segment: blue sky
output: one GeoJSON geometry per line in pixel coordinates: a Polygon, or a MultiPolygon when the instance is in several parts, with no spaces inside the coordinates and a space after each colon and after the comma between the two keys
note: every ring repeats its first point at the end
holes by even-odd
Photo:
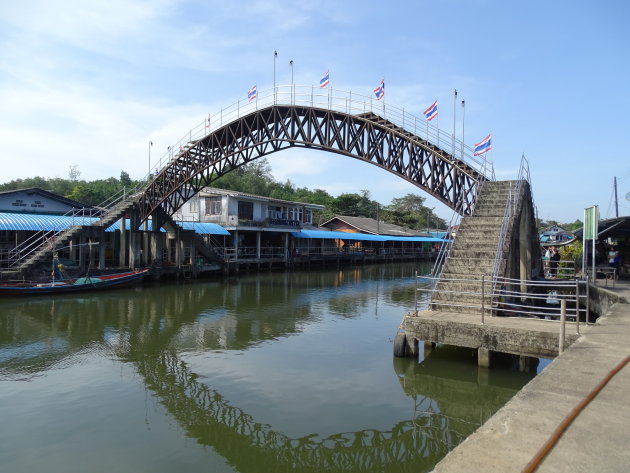
{"type": "MultiPolygon", "coordinates": [[[[387,102],[420,113],[438,98],[441,128],[452,133],[454,88],[465,101],[465,142],[470,145],[493,133],[491,156],[499,179],[515,179],[522,153],[529,161],[535,199],[540,218],[573,221],[582,216],[584,206],[599,205],[602,217],[612,216],[613,177],[618,176],[619,214],[630,215],[630,154],[626,143],[630,120],[630,27],[630,3],[622,0],[509,2],[484,0],[400,1],[278,1],[78,0],[1,2],[0,7],[0,102],[1,182],[33,176],[67,177],[70,166],[77,165],[84,180],[118,176],[123,169],[138,179],[148,172],[148,140],[153,141],[152,155],[155,160],[192,127],[208,116],[244,97],[254,83],[261,89],[273,85],[273,51],[277,49],[276,82],[291,83],[289,60],[293,60],[296,84],[316,84],[326,70],[330,70],[332,86],[367,95],[385,78],[387,102]]],[[[334,195],[366,189],[383,205],[408,193],[428,194],[381,169],[349,158],[328,153],[293,150],[269,156],[275,178],[302,186],[325,189],[334,195]]],[[[441,217],[450,219],[450,211],[433,199],[426,199],[441,217]]],[[[457,110],[457,134],[461,128],[461,107],[457,110]]]]}

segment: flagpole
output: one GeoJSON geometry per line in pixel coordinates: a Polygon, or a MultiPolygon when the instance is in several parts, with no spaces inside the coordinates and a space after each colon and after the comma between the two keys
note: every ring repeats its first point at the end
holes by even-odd
{"type": "Polygon", "coordinates": [[[457,95],[457,91],[455,88],[454,93],[454,106],[453,125],[453,129],[452,148],[452,152],[453,158],[455,155],[455,145],[456,125],[456,107],[457,95]]]}
{"type": "Polygon", "coordinates": [[[293,60],[290,60],[289,62],[291,69],[291,89],[292,103],[294,103],[294,65],[293,60]]]}
{"type": "Polygon", "coordinates": [[[152,141],[149,141],[148,154],[149,168],[149,180],[151,176],[151,148],[153,145],[152,141]]]}
{"type": "Polygon", "coordinates": [[[462,128],[461,149],[461,156],[462,162],[464,159],[464,135],[465,127],[464,129],[465,115],[465,100],[461,100],[462,110],[462,128]]]}
{"type": "Polygon", "coordinates": [[[439,125],[439,112],[436,118],[437,118],[437,124],[436,122],[437,128],[437,146],[440,147],[439,136],[440,132],[439,125]]]}
{"type": "Polygon", "coordinates": [[[274,50],[273,72],[273,77],[274,97],[274,105],[276,101],[276,59],[278,54],[276,50],[274,50]]]}
{"type": "Polygon", "coordinates": [[[385,120],[385,100],[384,96],[385,92],[384,87],[384,78],[383,78],[381,83],[383,87],[382,93],[383,95],[383,117],[385,120]]]}

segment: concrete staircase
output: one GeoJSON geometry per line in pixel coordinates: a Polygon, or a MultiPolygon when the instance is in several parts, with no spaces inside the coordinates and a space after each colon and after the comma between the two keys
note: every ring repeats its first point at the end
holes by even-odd
{"type": "MultiPolygon", "coordinates": [[[[457,312],[470,312],[479,311],[481,306],[481,280],[484,275],[487,281],[484,287],[485,294],[490,294],[492,287],[490,281],[492,276],[507,202],[510,197],[510,189],[515,189],[518,181],[484,181],[481,187],[473,214],[462,219],[453,244],[443,267],[440,279],[432,296],[430,307],[433,310],[457,312]]],[[[496,276],[505,276],[507,264],[507,247],[510,241],[513,222],[507,222],[507,231],[504,241],[503,253],[498,263],[498,270],[496,276]]],[[[490,306],[490,296],[484,296],[486,308],[490,306]]]]}
{"type": "MultiPolygon", "coordinates": [[[[186,231],[181,229],[181,226],[179,229],[180,235],[187,235],[194,243],[196,251],[210,262],[222,265],[224,264],[224,259],[212,246],[208,245],[200,235],[193,231],[186,231]]],[[[174,232],[179,227],[172,217],[168,215],[161,208],[157,208],[156,213],[163,226],[168,231],[174,232]]]]}

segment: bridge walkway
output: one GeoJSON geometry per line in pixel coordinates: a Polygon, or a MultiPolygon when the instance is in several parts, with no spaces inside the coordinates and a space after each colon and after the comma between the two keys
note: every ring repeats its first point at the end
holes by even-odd
{"type": "MultiPolygon", "coordinates": [[[[434,473],[452,473],[465,471],[469,473],[495,473],[521,472],[569,413],[625,358],[630,355],[630,286],[630,281],[618,281],[614,289],[597,289],[606,296],[625,298],[625,302],[616,302],[598,323],[589,327],[575,343],[555,359],[487,422],[435,466],[434,473]]],[[[537,473],[556,472],[627,472],[630,464],[630,405],[628,401],[630,390],[630,365],[625,365],[575,419],[537,469],[537,473]]]]}

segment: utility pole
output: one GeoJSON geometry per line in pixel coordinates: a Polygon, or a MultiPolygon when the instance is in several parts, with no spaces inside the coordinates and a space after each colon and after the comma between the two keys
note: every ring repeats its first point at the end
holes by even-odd
{"type": "Polygon", "coordinates": [[[614,180],[614,192],[615,212],[615,217],[618,218],[618,204],[617,185],[617,180],[615,175],[614,180]]]}

